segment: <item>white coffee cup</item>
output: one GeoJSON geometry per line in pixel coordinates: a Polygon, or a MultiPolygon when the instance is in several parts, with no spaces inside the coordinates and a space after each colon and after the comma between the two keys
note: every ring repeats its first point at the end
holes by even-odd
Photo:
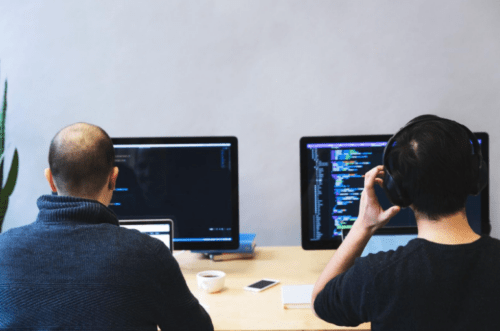
{"type": "Polygon", "coordinates": [[[199,272],[197,275],[198,288],[202,289],[208,293],[212,293],[220,291],[224,286],[225,278],[226,274],[223,271],[209,270],[207,271],[199,272]]]}

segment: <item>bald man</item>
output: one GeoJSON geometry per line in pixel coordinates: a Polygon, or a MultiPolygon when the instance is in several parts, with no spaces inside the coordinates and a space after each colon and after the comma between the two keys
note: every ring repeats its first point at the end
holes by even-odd
{"type": "Polygon", "coordinates": [[[99,127],[84,123],[78,123],[62,129],[52,140],[49,151],[49,168],[45,170],[45,175],[53,192],[58,194],[41,196],[37,202],[40,211],[35,222],[26,226],[12,229],[0,235],[0,328],[40,330],[52,329],[81,330],[157,330],[157,325],[163,330],[213,330],[211,319],[189,290],[176,261],[167,247],[160,241],[133,230],[120,228],[115,214],[107,207],[111,200],[118,174],[118,168],[114,166],[114,151],[112,142],[106,132],[99,127]]]}

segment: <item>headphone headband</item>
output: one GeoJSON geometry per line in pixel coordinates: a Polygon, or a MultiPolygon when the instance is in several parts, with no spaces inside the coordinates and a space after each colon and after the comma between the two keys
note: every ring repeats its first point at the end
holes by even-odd
{"type": "Polygon", "coordinates": [[[453,123],[464,129],[473,145],[473,153],[471,156],[471,161],[474,174],[474,184],[469,193],[473,195],[477,195],[486,186],[488,178],[488,172],[486,164],[483,159],[481,149],[478,141],[474,134],[465,126],[452,120],[441,118],[435,115],[422,115],[410,121],[395,134],[390,138],[384,150],[383,159],[383,163],[385,171],[384,185],[384,189],[391,202],[396,205],[403,207],[403,208],[409,206],[412,202],[408,194],[402,187],[402,183],[397,180],[395,180],[391,173],[392,169],[392,164],[389,164],[389,155],[395,143],[398,136],[407,129],[419,123],[432,121],[453,123]]]}

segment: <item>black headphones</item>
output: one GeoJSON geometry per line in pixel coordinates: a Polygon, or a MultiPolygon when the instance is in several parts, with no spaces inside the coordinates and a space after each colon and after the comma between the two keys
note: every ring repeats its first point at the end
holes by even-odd
{"type": "Polygon", "coordinates": [[[474,134],[465,126],[448,119],[441,118],[435,115],[423,115],[414,119],[408,123],[390,138],[384,150],[383,159],[383,163],[385,171],[384,182],[384,189],[390,201],[395,205],[397,205],[403,208],[408,207],[412,202],[408,194],[403,188],[401,181],[395,179],[391,174],[392,169],[388,156],[396,141],[397,136],[403,131],[412,126],[418,123],[433,121],[452,123],[461,127],[466,131],[473,146],[473,153],[471,156],[471,162],[474,176],[473,183],[469,191],[469,194],[476,195],[480,193],[483,188],[488,184],[488,171],[486,163],[483,159],[481,149],[478,141],[474,134]]]}

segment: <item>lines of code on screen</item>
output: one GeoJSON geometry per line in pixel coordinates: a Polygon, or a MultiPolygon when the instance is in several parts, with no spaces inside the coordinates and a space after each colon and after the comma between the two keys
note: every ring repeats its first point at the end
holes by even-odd
{"type": "Polygon", "coordinates": [[[309,144],[310,157],[308,166],[309,172],[309,205],[314,207],[310,216],[311,220],[310,227],[311,240],[319,240],[341,235],[342,229],[349,229],[357,218],[359,207],[359,202],[364,184],[364,173],[380,163],[385,143],[350,143],[342,144],[309,144]]]}

